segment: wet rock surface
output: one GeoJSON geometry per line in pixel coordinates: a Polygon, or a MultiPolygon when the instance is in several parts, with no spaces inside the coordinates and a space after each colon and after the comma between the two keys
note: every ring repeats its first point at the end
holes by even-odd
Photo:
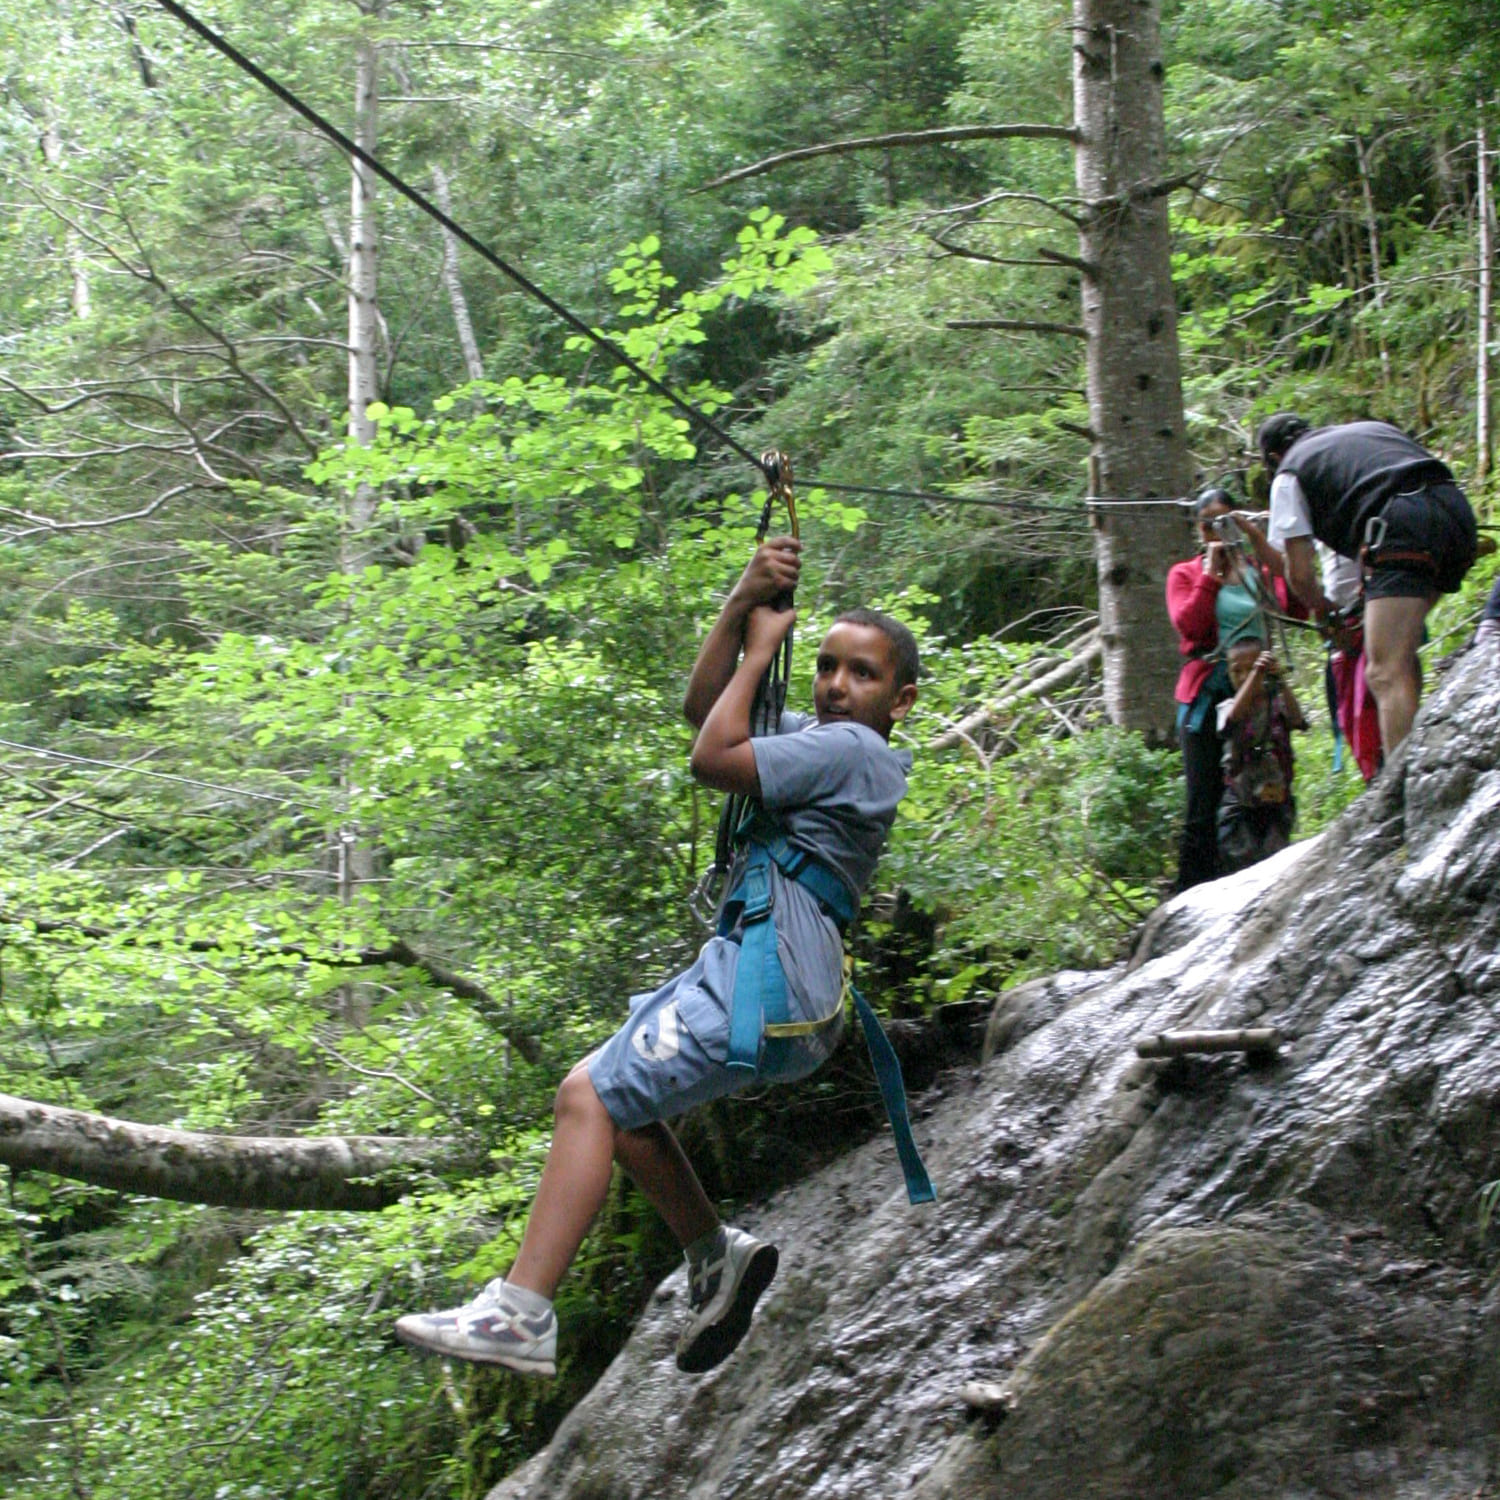
{"type": "Polygon", "coordinates": [[[941,1201],[909,1208],[889,1144],[876,1140],[743,1221],[782,1246],[782,1270],[737,1355],[707,1377],[681,1377],[671,1357],[687,1294],[681,1272],[660,1287],[631,1342],[541,1455],[493,1491],[490,1500],[705,1500],[709,1497],[917,1497],[921,1500],[1074,1500],[1080,1497],[1386,1497],[1423,1500],[1500,1495],[1500,1305],[1496,1237],[1480,1238],[1475,1195],[1500,1167],[1500,648],[1475,648],[1455,664],[1398,760],[1334,829],[1238,876],[1185,893],[1151,919],[1130,962],[1106,973],[1057,975],[1002,997],[988,1028],[984,1063],[962,1087],[951,1081],[917,1128],[941,1201]],[[1220,1056],[1141,1061],[1133,1044],[1145,1032],[1275,1025],[1287,1040],[1273,1061],[1220,1056]],[[1006,1401],[977,1411],[959,1392],[974,1381],[1004,1389],[1006,1401]]]}

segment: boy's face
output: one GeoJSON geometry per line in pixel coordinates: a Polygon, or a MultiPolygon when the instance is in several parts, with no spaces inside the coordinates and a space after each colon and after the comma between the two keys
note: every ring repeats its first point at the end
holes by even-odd
{"type": "Polygon", "coordinates": [[[1237,690],[1250,675],[1265,647],[1259,642],[1248,642],[1231,647],[1228,663],[1228,670],[1232,686],[1237,690]]]}
{"type": "Polygon", "coordinates": [[[897,670],[893,644],[884,632],[875,626],[839,621],[829,630],[818,651],[814,683],[814,704],[818,723],[849,722],[862,723],[888,739],[892,726],[907,715],[918,694],[915,683],[897,687],[897,670]]]}

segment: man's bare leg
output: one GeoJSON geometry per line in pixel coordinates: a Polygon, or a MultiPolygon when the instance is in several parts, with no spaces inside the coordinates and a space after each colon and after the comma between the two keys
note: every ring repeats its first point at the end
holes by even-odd
{"type": "Polygon", "coordinates": [[[1388,759],[1409,733],[1420,701],[1421,680],[1418,656],[1426,616],[1437,596],[1429,595],[1422,597],[1383,597],[1367,600],[1364,612],[1366,677],[1377,704],[1383,749],[1388,759]]]}

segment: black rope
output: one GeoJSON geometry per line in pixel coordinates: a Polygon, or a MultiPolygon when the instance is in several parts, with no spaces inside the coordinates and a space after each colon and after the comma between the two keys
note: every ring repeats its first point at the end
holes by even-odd
{"type": "Polygon", "coordinates": [[[385,182],[553,312],[558,318],[600,347],[682,413],[764,474],[766,469],[759,458],[628,354],[616,341],[590,326],[397,175],[204,23],[173,0],[157,0],[160,5],[317,129],[349,156],[364,164],[385,182]]]}
{"type": "MultiPolygon", "coordinates": [[[[758,804],[745,794],[730,793],[721,806],[712,863],[699,882],[688,904],[706,925],[712,926],[727,890],[739,836],[746,819],[758,804]]],[[[777,734],[791,679],[793,631],[789,630],[759,681],[750,709],[750,730],[752,739],[777,734]]],[[[757,547],[766,539],[777,500],[785,505],[790,533],[796,539],[800,534],[791,463],[785,454],[772,449],[762,456],[761,463],[768,480],[768,494],[760,515],[756,532],[757,547]]],[[[790,591],[771,602],[777,610],[790,609],[795,603],[790,591]]]]}

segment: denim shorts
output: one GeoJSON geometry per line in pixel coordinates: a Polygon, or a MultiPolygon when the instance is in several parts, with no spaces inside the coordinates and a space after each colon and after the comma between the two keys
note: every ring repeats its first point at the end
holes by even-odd
{"type": "MultiPolygon", "coordinates": [[[[618,1032],[587,1060],[590,1080],[616,1127],[629,1130],[676,1117],[701,1104],[769,1082],[790,1082],[814,1072],[829,1057],[843,1032],[842,1014],[808,1036],[764,1041],[760,1066],[755,1073],[727,1067],[731,1005],[740,946],[736,940],[711,938],[690,967],[653,992],[632,997],[629,1016],[618,1032]]],[[[814,1019],[793,993],[789,998],[792,1019],[814,1019]]]]}

